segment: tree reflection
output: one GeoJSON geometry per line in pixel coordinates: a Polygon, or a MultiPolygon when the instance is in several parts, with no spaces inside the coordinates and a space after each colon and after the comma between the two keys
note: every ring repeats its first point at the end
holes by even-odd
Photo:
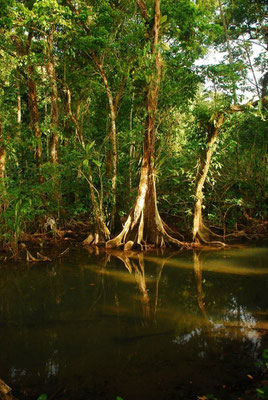
{"type": "Polygon", "coordinates": [[[202,272],[201,255],[199,251],[195,251],[194,250],[193,255],[194,266],[193,264],[196,281],[197,297],[197,298],[198,305],[206,323],[210,323],[208,318],[207,313],[205,306],[203,289],[202,280],[202,272]]]}

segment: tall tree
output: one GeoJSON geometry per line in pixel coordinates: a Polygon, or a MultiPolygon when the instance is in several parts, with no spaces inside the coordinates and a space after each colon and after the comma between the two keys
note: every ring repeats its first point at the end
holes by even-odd
{"type": "MultiPolygon", "coordinates": [[[[161,15],[160,0],[154,0],[154,14],[152,27],[147,27],[147,40],[151,40],[151,45],[150,58],[153,60],[152,71],[147,88],[146,101],[146,112],[145,131],[143,145],[143,155],[138,193],[135,205],[126,222],[120,234],[115,238],[107,242],[107,247],[117,247],[123,244],[125,249],[129,249],[136,246],[142,248],[149,246],[159,246],[163,247],[167,244],[182,245],[179,241],[168,234],[165,226],[159,214],[157,203],[154,162],[155,156],[155,126],[159,92],[161,82],[162,70],[162,59],[160,50],[161,36],[161,15]]],[[[137,2],[142,16],[147,23],[149,14],[145,4],[142,0],[137,2]]]]}

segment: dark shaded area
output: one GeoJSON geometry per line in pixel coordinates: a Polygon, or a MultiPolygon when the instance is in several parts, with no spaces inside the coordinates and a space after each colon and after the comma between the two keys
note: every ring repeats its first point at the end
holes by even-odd
{"type": "Polygon", "coordinates": [[[13,389],[13,393],[20,399],[35,399],[43,392],[56,399],[115,399],[117,395],[124,399],[196,399],[198,395],[212,393],[220,399],[237,399],[238,394],[252,388],[254,384],[246,375],[261,376],[262,371],[257,365],[261,352],[268,344],[268,301],[265,295],[268,289],[267,248],[242,248],[199,253],[185,252],[161,255],[154,252],[142,255],[115,252],[111,254],[102,253],[98,256],[79,249],[71,250],[66,257],[49,264],[34,264],[0,270],[0,376],[13,389]]]}

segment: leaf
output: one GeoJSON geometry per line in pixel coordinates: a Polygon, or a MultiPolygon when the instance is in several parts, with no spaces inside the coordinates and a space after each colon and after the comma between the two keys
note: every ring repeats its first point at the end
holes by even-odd
{"type": "Polygon", "coordinates": [[[123,398],[119,396],[118,397],[117,395],[116,400],[123,400],[123,398]]]}
{"type": "Polygon", "coordinates": [[[84,159],[86,160],[83,160],[83,165],[86,167],[88,167],[89,163],[88,159],[84,159]]]}
{"type": "Polygon", "coordinates": [[[47,400],[47,394],[44,393],[40,395],[37,399],[38,400],[47,400]]]}
{"type": "Polygon", "coordinates": [[[163,24],[167,21],[167,15],[163,15],[162,17],[161,15],[160,21],[161,26],[163,24]]]}
{"type": "Polygon", "coordinates": [[[89,152],[94,145],[95,143],[95,141],[94,141],[89,144],[87,144],[85,148],[86,152],[86,153],[90,153],[89,152]]]}
{"type": "Polygon", "coordinates": [[[257,388],[256,390],[259,398],[266,399],[268,399],[268,386],[265,386],[261,388],[257,388]]]}
{"type": "Polygon", "coordinates": [[[93,159],[92,162],[99,167],[101,167],[101,162],[100,162],[97,160],[93,159]]]}

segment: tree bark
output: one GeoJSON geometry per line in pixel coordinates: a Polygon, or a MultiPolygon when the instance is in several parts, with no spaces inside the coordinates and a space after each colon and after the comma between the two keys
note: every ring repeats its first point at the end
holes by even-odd
{"type": "Polygon", "coordinates": [[[5,177],[6,159],[6,152],[5,147],[3,142],[2,131],[2,123],[0,120],[0,183],[2,187],[4,186],[2,181],[5,177]]]}
{"type": "Polygon", "coordinates": [[[196,244],[202,242],[207,244],[210,240],[210,231],[203,222],[202,214],[203,196],[203,190],[204,186],[208,173],[211,161],[212,156],[215,149],[215,143],[218,136],[220,132],[220,128],[223,123],[224,119],[224,114],[220,114],[216,119],[215,125],[211,125],[208,135],[206,149],[204,157],[201,161],[200,173],[197,179],[195,198],[194,214],[193,225],[193,240],[196,244]]]}
{"type": "Polygon", "coordinates": [[[32,128],[33,128],[37,143],[36,150],[35,149],[37,167],[38,167],[39,171],[41,166],[42,160],[42,149],[41,134],[39,118],[38,103],[36,88],[36,86],[35,82],[33,78],[34,71],[34,67],[30,64],[29,63],[27,73],[28,71],[28,89],[29,103],[31,116],[31,120],[32,128]]]}
{"type": "Polygon", "coordinates": [[[111,149],[108,153],[107,159],[109,164],[111,164],[112,177],[112,202],[113,204],[111,214],[111,231],[115,230],[117,227],[115,221],[117,210],[117,167],[118,161],[117,140],[117,136],[116,121],[118,109],[119,102],[122,95],[126,80],[126,76],[123,76],[120,87],[115,98],[114,97],[108,83],[108,79],[103,67],[103,63],[99,60],[94,51],[91,52],[94,61],[96,65],[103,80],[108,100],[110,113],[110,128],[109,137],[110,141],[111,149]]]}
{"type": "Polygon", "coordinates": [[[0,211],[2,211],[6,209],[5,197],[6,191],[6,187],[4,179],[5,179],[6,159],[6,151],[5,146],[3,142],[2,129],[2,122],[0,119],[0,194],[1,198],[3,195],[2,202],[0,205],[0,211]]]}
{"type": "MultiPolygon", "coordinates": [[[[167,233],[158,211],[155,181],[154,161],[155,145],[155,122],[160,84],[161,83],[162,63],[159,47],[160,21],[160,0],[155,0],[154,5],[154,15],[153,40],[151,52],[151,56],[154,61],[154,66],[150,82],[147,89],[146,106],[147,113],[146,124],[143,147],[143,157],[141,169],[141,175],[136,203],[132,211],[129,215],[121,233],[116,237],[106,243],[106,247],[123,247],[124,249],[137,248],[142,249],[150,247],[163,247],[169,244],[180,246],[181,242],[173,238],[167,233]]],[[[144,2],[140,10],[142,15],[148,14],[144,9],[144,2]]],[[[137,5],[140,6],[140,0],[137,5]]]]}
{"type": "Polygon", "coordinates": [[[55,26],[53,25],[47,38],[47,42],[48,52],[47,56],[48,58],[46,66],[51,88],[51,124],[50,122],[51,130],[51,135],[50,152],[51,160],[53,164],[58,164],[58,124],[59,116],[58,97],[58,93],[56,76],[55,67],[55,61],[53,51],[53,45],[55,30],[55,26]]]}
{"type": "Polygon", "coordinates": [[[17,74],[17,119],[18,133],[19,137],[21,133],[21,122],[22,118],[21,105],[21,100],[20,85],[19,74],[17,74]]]}

